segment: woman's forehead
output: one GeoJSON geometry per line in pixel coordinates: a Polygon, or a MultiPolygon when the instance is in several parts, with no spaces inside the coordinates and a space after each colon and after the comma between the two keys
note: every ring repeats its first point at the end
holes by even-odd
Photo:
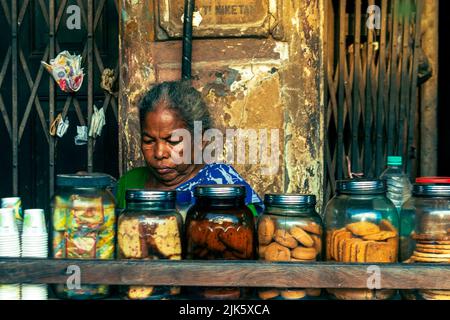
{"type": "Polygon", "coordinates": [[[149,133],[170,133],[175,130],[178,129],[186,128],[184,121],[181,118],[178,113],[171,109],[162,107],[156,107],[153,111],[149,112],[145,115],[143,127],[142,128],[144,132],[149,133]]]}

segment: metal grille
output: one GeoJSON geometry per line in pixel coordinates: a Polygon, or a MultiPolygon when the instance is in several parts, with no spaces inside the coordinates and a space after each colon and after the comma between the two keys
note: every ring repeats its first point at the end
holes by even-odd
{"type": "MultiPolygon", "coordinates": [[[[118,4],[116,0],[0,0],[0,19],[2,46],[7,50],[0,50],[1,69],[0,74],[0,131],[2,175],[3,179],[1,191],[7,195],[19,195],[26,198],[29,206],[44,206],[48,201],[48,196],[53,194],[56,174],[66,170],[77,170],[91,171],[105,169],[105,165],[97,162],[97,158],[107,158],[109,153],[118,159],[117,143],[117,124],[118,112],[116,96],[106,92],[100,88],[101,75],[105,68],[104,58],[108,60],[108,67],[118,72],[118,4]],[[59,89],[54,81],[40,64],[40,59],[47,62],[63,50],[82,55],[85,78],[81,90],[74,94],[66,94],[59,89]],[[100,139],[89,138],[87,146],[76,148],[73,144],[73,136],[77,125],[88,125],[91,121],[94,103],[98,108],[103,107],[107,116],[107,126],[100,139]],[[58,113],[70,117],[71,136],[67,135],[61,139],[50,135],[48,129],[58,113]],[[81,30],[69,31],[65,22],[69,14],[66,10],[70,4],[80,7],[82,26],[81,30]]],[[[116,168],[106,168],[112,175],[117,175],[118,164],[116,168]]]]}
{"type": "Polygon", "coordinates": [[[386,155],[398,155],[403,156],[406,171],[413,177],[417,169],[416,157],[418,130],[417,122],[418,102],[418,68],[420,44],[420,19],[422,7],[422,0],[408,0],[354,1],[339,0],[327,2],[328,22],[327,57],[327,95],[326,104],[327,138],[325,151],[326,159],[326,194],[329,198],[334,192],[335,180],[350,177],[348,163],[351,163],[351,173],[363,173],[365,177],[379,177],[386,164],[386,155]],[[372,4],[377,6],[381,18],[379,28],[374,24],[366,25],[369,18],[367,10],[372,4]]]}

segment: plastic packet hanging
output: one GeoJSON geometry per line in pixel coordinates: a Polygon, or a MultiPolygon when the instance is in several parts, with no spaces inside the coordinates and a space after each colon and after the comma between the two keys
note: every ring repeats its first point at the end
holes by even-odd
{"type": "Polygon", "coordinates": [[[79,55],[72,55],[67,51],[60,52],[55,59],[51,59],[49,64],[43,61],[40,62],[53,77],[62,91],[69,93],[76,92],[80,89],[83,82],[84,77],[84,73],[82,67],[81,69],[82,57],[79,55]]]}

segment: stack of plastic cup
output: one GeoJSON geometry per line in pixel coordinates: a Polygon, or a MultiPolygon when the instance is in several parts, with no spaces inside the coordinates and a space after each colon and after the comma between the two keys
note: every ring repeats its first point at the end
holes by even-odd
{"type": "Polygon", "coordinates": [[[12,197],[8,198],[2,198],[0,202],[1,208],[13,208],[16,221],[16,223],[20,234],[22,232],[23,218],[22,209],[21,198],[19,197],[12,197]]]}
{"type": "Polygon", "coordinates": [[[42,209],[30,209],[25,211],[24,218],[24,222],[21,240],[22,240],[22,257],[37,258],[48,258],[48,236],[44,212],[42,209]]]}
{"type": "MultiPolygon", "coordinates": [[[[48,258],[48,236],[45,219],[44,211],[41,209],[30,209],[25,211],[24,216],[24,221],[22,235],[22,257],[33,258],[48,258]]],[[[48,290],[47,285],[42,284],[22,284],[22,300],[48,300],[48,290]]]]}
{"type": "MultiPolygon", "coordinates": [[[[21,256],[19,236],[19,232],[17,226],[14,214],[14,210],[10,208],[2,208],[0,211],[0,257],[16,258],[21,256]]],[[[4,284],[0,286],[0,300],[20,300],[20,284],[4,284]]]]}

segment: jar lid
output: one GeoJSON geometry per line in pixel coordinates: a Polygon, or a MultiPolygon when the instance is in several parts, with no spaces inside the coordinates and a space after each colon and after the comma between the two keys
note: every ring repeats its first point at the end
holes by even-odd
{"type": "Polygon", "coordinates": [[[274,205],[287,205],[308,206],[314,206],[316,203],[316,195],[298,194],[277,194],[266,194],[264,197],[264,204],[269,206],[274,205]]]}
{"type": "Polygon", "coordinates": [[[386,185],[385,181],[381,180],[337,180],[336,183],[336,192],[347,194],[380,194],[386,192],[386,185]]]}
{"type": "Polygon", "coordinates": [[[414,196],[420,196],[441,197],[450,197],[450,184],[442,184],[444,183],[436,184],[421,184],[417,183],[413,185],[413,192],[412,192],[414,196]]]}
{"type": "Polygon", "coordinates": [[[113,180],[111,176],[106,174],[100,173],[91,173],[87,174],[63,174],[57,175],[56,180],[56,186],[61,187],[84,187],[103,188],[107,187],[111,185],[113,180]]]}
{"type": "Polygon", "coordinates": [[[127,189],[126,192],[126,202],[141,202],[174,201],[176,200],[176,190],[157,190],[135,189],[127,189]]]}
{"type": "Polygon", "coordinates": [[[246,193],[246,189],[244,185],[222,185],[216,184],[218,185],[200,185],[195,188],[194,195],[197,197],[201,197],[222,198],[245,197],[246,193]]]}
{"type": "Polygon", "coordinates": [[[416,183],[421,184],[450,184],[450,177],[420,177],[416,179],[416,183]]]}

